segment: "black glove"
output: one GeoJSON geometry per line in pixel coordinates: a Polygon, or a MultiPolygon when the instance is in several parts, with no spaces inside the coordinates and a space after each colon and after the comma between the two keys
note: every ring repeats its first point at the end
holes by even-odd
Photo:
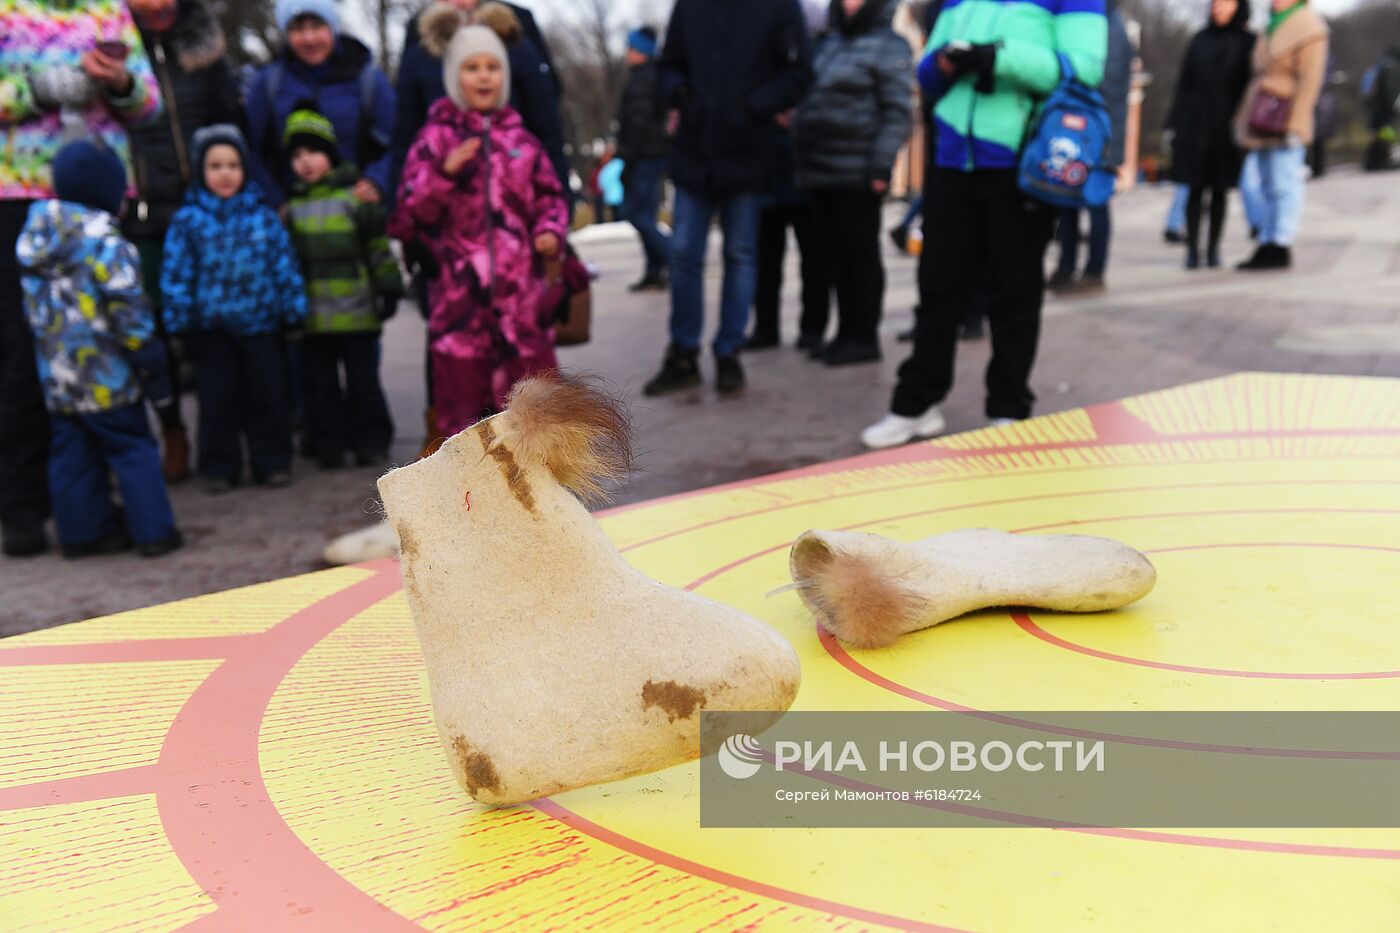
{"type": "Polygon", "coordinates": [[[974,88],[980,93],[989,94],[994,92],[994,74],[997,46],[993,44],[977,44],[969,46],[946,46],[943,53],[954,64],[956,77],[974,73],[978,79],[974,88]]]}
{"type": "Polygon", "coordinates": [[[377,296],[376,316],[381,323],[386,322],[396,314],[398,306],[401,296],[392,294],[385,294],[377,296]]]}

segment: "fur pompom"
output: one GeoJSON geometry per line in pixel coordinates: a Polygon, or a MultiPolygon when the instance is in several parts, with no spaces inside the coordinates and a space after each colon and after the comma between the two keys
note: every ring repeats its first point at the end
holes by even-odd
{"type": "Polygon", "coordinates": [[[622,402],[580,377],[548,371],[520,381],[513,388],[497,434],[498,442],[507,446],[520,462],[546,467],[562,485],[590,503],[606,499],[606,484],[624,477],[632,468],[631,420],[622,402]]]}
{"type": "Polygon", "coordinates": [[[866,555],[838,552],[811,531],[798,539],[793,548],[791,562],[794,580],[799,586],[802,597],[825,628],[842,641],[859,648],[879,648],[892,644],[902,635],[914,629],[928,610],[925,600],[900,584],[899,572],[889,562],[881,563],[866,555]]]}
{"type": "Polygon", "coordinates": [[[523,36],[523,28],[514,10],[502,3],[492,1],[482,5],[475,13],[472,20],[474,24],[485,26],[493,30],[507,47],[514,45],[523,36]]]}
{"type": "Polygon", "coordinates": [[[468,24],[468,16],[461,9],[449,2],[434,2],[419,17],[417,23],[422,44],[435,58],[442,58],[458,29],[468,24]]]}

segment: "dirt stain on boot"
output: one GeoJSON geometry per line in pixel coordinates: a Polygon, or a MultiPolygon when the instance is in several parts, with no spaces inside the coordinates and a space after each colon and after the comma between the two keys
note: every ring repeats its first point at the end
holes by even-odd
{"type": "Polygon", "coordinates": [[[656,707],[664,711],[671,722],[691,717],[697,708],[706,706],[706,697],[703,691],[671,681],[657,682],[647,680],[642,689],[642,700],[644,709],[656,707]]]}
{"type": "Polygon", "coordinates": [[[489,756],[471,748],[463,736],[458,735],[452,738],[452,747],[466,781],[468,791],[474,798],[480,789],[496,792],[500,792],[500,779],[489,756]]]}
{"type": "Polygon", "coordinates": [[[497,436],[490,422],[485,420],[479,427],[479,435],[486,453],[496,460],[511,492],[524,508],[532,514],[536,513],[533,493],[528,481],[510,449],[503,444],[497,442],[497,436]]]}

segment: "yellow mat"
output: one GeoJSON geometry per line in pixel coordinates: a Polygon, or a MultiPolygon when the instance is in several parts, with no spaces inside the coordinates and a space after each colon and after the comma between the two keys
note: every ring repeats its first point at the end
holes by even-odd
{"type": "MultiPolygon", "coordinates": [[[[315,573],[0,641],[0,928],[22,930],[168,928],[188,923],[227,930],[755,928],[1108,929],[1380,928],[1400,917],[1400,830],[699,830],[696,765],[502,810],[477,807],[456,786],[437,745],[413,631],[392,561],[315,573]]],[[[1336,710],[1400,708],[1400,631],[1395,614],[1400,559],[1400,381],[1246,374],[605,513],[603,526],[639,569],[764,618],[797,646],[805,676],[795,709],[1336,710]],[[1146,601],[1105,617],[986,612],[911,636],[889,650],[848,653],[820,635],[792,592],[763,596],[787,581],[786,548],[806,528],[859,528],[906,540],[966,526],[1110,535],[1150,553],[1161,581],[1146,601]]]]}

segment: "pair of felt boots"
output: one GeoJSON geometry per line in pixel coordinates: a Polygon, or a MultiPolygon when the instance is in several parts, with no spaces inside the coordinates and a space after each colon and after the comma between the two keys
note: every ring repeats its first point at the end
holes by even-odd
{"type": "MultiPolygon", "coordinates": [[[[381,477],[379,485],[389,524],[398,538],[404,586],[425,659],[438,733],[458,780],[473,798],[490,804],[509,804],[663,768],[699,757],[700,711],[785,711],[796,698],[802,672],[794,648],[770,627],[731,608],[651,580],[627,563],[580,501],[597,498],[630,467],[630,422],[618,401],[579,381],[548,373],[517,384],[507,410],[447,440],[434,455],[381,477]]],[[[1108,610],[1142,597],[1156,580],[1152,565],[1133,549],[1104,539],[1069,536],[1022,537],[976,528],[905,545],[872,535],[811,531],[799,537],[791,553],[791,573],[802,599],[826,628],[855,646],[877,646],[979,607],[1014,604],[1070,611],[1108,610]]]]}

